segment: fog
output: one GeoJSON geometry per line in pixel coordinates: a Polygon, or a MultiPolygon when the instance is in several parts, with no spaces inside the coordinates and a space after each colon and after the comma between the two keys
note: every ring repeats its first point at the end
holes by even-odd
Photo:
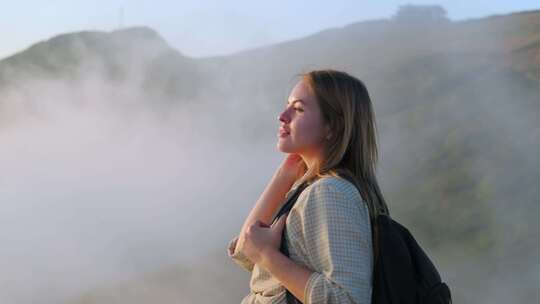
{"type": "Polygon", "coordinates": [[[2,101],[4,113],[13,120],[0,129],[0,165],[3,172],[0,182],[1,209],[0,220],[0,254],[2,303],[54,303],[97,286],[102,286],[193,259],[218,246],[225,254],[226,238],[233,237],[224,227],[238,226],[238,218],[246,215],[254,201],[253,193],[259,190],[278,164],[281,156],[271,141],[263,146],[240,141],[242,131],[229,116],[218,117],[228,112],[225,103],[214,102],[210,107],[200,102],[155,112],[156,105],[145,100],[146,95],[132,82],[111,85],[100,79],[100,71],[94,71],[73,84],[57,80],[24,80],[25,90],[8,91],[2,101]]]}
{"type": "MultiPolygon", "coordinates": [[[[449,241],[449,234],[441,233],[438,246],[428,249],[427,253],[435,262],[443,279],[450,287],[454,303],[512,303],[535,302],[539,295],[537,287],[540,283],[540,263],[536,260],[540,254],[537,217],[540,213],[538,186],[540,162],[535,152],[540,146],[539,95],[538,79],[520,77],[515,71],[497,67],[497,61],[511,54],[480,58],[438,54],[436,67],[449,75],[462,69],[462,78],[444,78],[432,83],[425,81],[427,88],[433,91],[433,101],[436,105],[410,110],[420,112],[413,121],[403,121],[392,117],[378,117],[386,130],[381,133],[383,190],[392,190],[405,184],[412,186],[437,185],[436,190],[406,206],[401,205],[405,200],[401,197],[391,197],[390,202],[399,221],[407,223],[424,249],[427,244],[423,237],[427,231],[408,219],[411,213],[425,213],[439,216],[430,219],[452,232],[452,225],[459,224],[464,231],[463,239],[479,230],[479,236],[493,239],[493,247],[479,256],[470,248],[449,241]],[[459,193],[461,189],[447,188],[451,180],[427,179],[415,173],[429,161],[439,165],[435,170],[452,177],[461,177],[460,187],[472,190],[466,195],[447,197],[444,193],[459,193]],[[453,90],[445,91],[440,87],[453,81],[457,82],[453,90]],[[486,60],[487,64],[475,69],[473,60],[486,60]],[[460,168],[446,166],[453,159],[459,159],[460,168]],[[486,219],[487,229],[479,229],[482,219],[486,219]],[[448,204],[455,204],[453,211],[448,204]],[[486,207],[476,209],[472,205],[486,207]]],[[[496,30],[490,28],[495,34],[483,35],[496,53],[508,49],[508,42],[496,35],[496,30]]],[[[460,41],[452,43],[459,50],[460,41]]],[[[420,78],[424,75],[410,75],[420,78]]],[[[411,187],[409,191],[418,191],[411,187]]]]}

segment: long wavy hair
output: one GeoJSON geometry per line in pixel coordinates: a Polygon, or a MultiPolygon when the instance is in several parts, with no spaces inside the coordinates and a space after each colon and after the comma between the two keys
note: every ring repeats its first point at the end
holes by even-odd
{"type": "MultiPolygon", "coordinates": [[[[371,220],[374,224],[379,214],[389,215],[389,209],[379,187],[375,172],[378,159],[378,154],[376,124],[372,103],[367,89],[363,82],[345,72],[328,69],[323,70],[315,70],[297,75],[307,84],[320,107],[324,122],[330,125],[331,135],[323,148],[324,157],[310,168],[306,172],[298,181],[300,183],[305,182],[309,184],[319,178],[326,176],[341,176],[346,173],[353,178],[362,198],[368,205],[371,220]]],[[[374,236],[377,237],[377,230],[375,226],[374,236]]],[[[374,251],[377,252],[377,243],[374,251]]]]}

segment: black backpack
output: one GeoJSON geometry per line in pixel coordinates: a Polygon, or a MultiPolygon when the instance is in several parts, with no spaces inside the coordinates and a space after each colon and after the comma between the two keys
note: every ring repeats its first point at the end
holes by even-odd
{"type": "MultiPolygon", "coordinates": [[[[378,227],[378,236],[376,240],[373,228],[372,233],[374,244],[374,251],[375,263],[373,274],[372,304],[452,304],[450,290],[446,283],[442,282],[439,274],[434,265],[416,241],[407,228],[397,222],[388,215],[380,214],[377,218],[375,226],[372,220],[372,227],[378,227]]],[[[287,199],[275,216],[272,222],[276,221],[281,215],[288,213],[293,206],[301,192],[307,187],[307,183],[301,183],[287,199]]],[[[287,296],[287,303],[301,303],[293,294],[286,290],[287,296]]],[[[280,250],[284,255],[289,256],[283,235],[280,250]]],[[[352,178],[346,174],[339,175],[348,180],[356,186],[352,178]]]]}

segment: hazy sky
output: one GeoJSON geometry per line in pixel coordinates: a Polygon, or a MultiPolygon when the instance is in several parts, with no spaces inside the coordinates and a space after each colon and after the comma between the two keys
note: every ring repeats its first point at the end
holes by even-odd
{"type": "Polygon", "coordinates": [[[49,38],[60,33],[84,30],[111,30],[121,26],[144,25],[152,27],[162,34],[167,41],[184,54],[195,57],[227,54],[240,50],[304,36],[326,28],[342,26],[354,22],[392,16],[399,5],[410,3],[417,4],[439,4],[446,8],[451,19],[459,20],[540,8],[540,2],[531,0],[493,0],[399,1],[395,0],[375,1],[362,1],[358,0],[340,1],[302,0],[285,0],[262,1],[234,0],[223,1],[205,0],[166,1],[162,0],[95,0],[91,1],[67,0],[32,1],[26,0],[12,1],[2,0],[0,18],[0,58],[6,57],[23,49],[38,41],[49,38]]]}

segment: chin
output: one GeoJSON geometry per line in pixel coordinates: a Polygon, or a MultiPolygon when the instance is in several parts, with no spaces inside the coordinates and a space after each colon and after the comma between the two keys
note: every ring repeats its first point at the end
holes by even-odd
{"type": "Polygon", "coordinates": [[[285,144],[287,143],[279,142],[279,140],[276,146],[278,150],[284,153],[292,153],[296,150],[294,148],[289,145],[285,144]]]}

